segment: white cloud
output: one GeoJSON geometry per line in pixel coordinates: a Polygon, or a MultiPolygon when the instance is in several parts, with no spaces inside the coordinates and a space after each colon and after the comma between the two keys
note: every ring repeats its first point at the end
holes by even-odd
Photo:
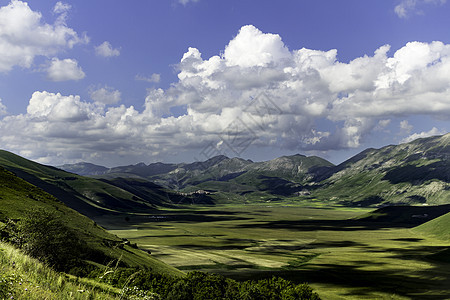
{"type": "Polygon", "coordinates": [[[120,51],[118,48],[114,49],[111,44],[107,41],[104,42],[98,46],[95,47],[95,51],[98,56],[109,57],[119,56],[120,55],[120,51]]]}
{"type": "Polygon", "coordinates": [[[79,96],[63,96],[59,93],[57,94],[46,92],[34,92],[30,100],[27,109],[27,116],[28,118],[41,121],[45,119],[58,122],[77,122],[87,120],[89,115],[94,107],[93,106],[81,101],[79,96]]]}
{"type": "Polygon", "coordinates": [[[53,81],[60,81],[77,80],[84,79],[85,75],[81,68],[78,64],[77,60],[73,59],[66,59],[60,60],[57,58],[53,58],[50,65],[47,69],[47,78],[53,81]]]}
{"type": "MultiPolygon", "coordinates": [[[[15,66],[19,66],[25,68],[31,67],[36,56],[49,56],[54,55],[63,50],[72,48],[75,45],[81,43],[87,43],[88,39],[86,36],[81,37],[72,29],[66,26],[64,22],[65,18],[57,18],[55,24],[48,24],[43,22],[41,13],[31,10],[27,3],[16,0],[12,0],[8,5],[0,7],[0,72],[8,72],[15,66]]],[[[63,12],[59,8],[58,13],[63,12]]],[[[67,13],[64,10],[63,14],[67,13]]]]}
{"type": "Polygon", "coordinates": [[[275,64],[282,63],[282,59],[289,59],[290,55],[289,50],[286,48],[279,35],[275,34],[265,34],[252,25],[242,26],[239,33],[226,47],[223,55],[228,66],[252,67],[255,66],[266,66],[269,64],[275,64]]]}
{"type": "Polygon", "coordinates": [[[118,103],[121,99],[121,92],[118,90],[113,89],[112,87],[106,86],[101,88],[91,90],[90,93],[91,98],[96,102],[106,104],[114,104],[118,103]]]}
{"type": "Polygon", "coordinates": [[[145,81],[151,83],[159,83],[161,79],[161,75],[156,73],[154,73],[147,77],[142,75],[137,75],[135,76],[135,80],[141,81],[145,81]]]}
{"type": "Polygon", "coordinates": [[[419,138],[424,138],[432,136],[441,135],[447,133],[444,131],[439,130],[435,127],[432,128],[432,129],[427,132],[425,132],[415,133],[401,140],[401,143],[406,143],[410,142],[419,138]]]}
{"type": "MultiPolygon", "coordinates": [[[[249,142],[256,147],[279,147],[295,150],[324,151],[359,147],[376,131],[378,135],[393,119],[408,120],[422,117],[450,120],[450,46],[441,42],[423,43],[411,42],[391,54],[389,45],[382,46],[371,55],[356,58],[349,62],[339,62],[336,50],[288,49],[278,35],[263,33],[252,26],[244,26],[225,48],[224,54],[202,59],[201,51],[190,47],[180,60],[178,80],[166,89],[150,89],[144,102],[142,111],[122,105],[110,106],[86,102],[76,96],[64,96],[43,92],[33,94],[27,114],[4,117],[0,124],[0,143],[6,148],[17,152],[24,147],[30,158],[48,160],[52,157],[62,160],[89,159],[118,160],[126,158],[130,161],[148,159],[149,152],[163,159],[184,151],[200,151],[212,144],[226,148],[235,141],[249,142]],[[251,51],[244,46],[248,41],[252,42],[251,51]]],[[[115,89],[107,87],[99,89],[97,101],[113,104],[115,89]]],[[[391,126],[392,134],[406,134],[400,127],[391,126]]],[[[409,130],[411,125],[405,121],[399,126],[409,130]]]]}
{"type": "Polygon", "coordinates": [[[413,14],[423,14],[421,7],[428,4],[439,5],[445,4],[447,0],[402,0],[399,4],[395,6],[394,10],[398,17],[403,18],[407,18],[413,14]]]}

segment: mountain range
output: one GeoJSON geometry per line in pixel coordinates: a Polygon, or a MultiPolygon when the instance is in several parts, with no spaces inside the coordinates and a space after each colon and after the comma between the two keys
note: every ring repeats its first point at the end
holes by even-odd
{"type": "Polygon", "coordinates": [[[118,178],[133,185],[133,181],[151,183],[166,189],[185,193],[193,193],[200,190],[206,191],[213,195],[215,201],[229,199],[249,201],[259,199],[270,201],[286,198],[293,199],[312,199],[348,205],[375,206],[390,204],[441,204],[450,203],[450,134],[439,136],[429,137],[398,145],[391,145],[378,149],[367,149],[338,165],[334,165],[326,160],[316,156],[309,157],[302,155],[284,156],[263,162],[256,162],[239,158],[229,158],[225,156],[216,156],[202,162],[169,164],[159,162],[147,165],[143,163],[132,165],[109,168],[85,163],[58,166],[64,170],[117,184],[118,178]]]}
{"type": "Polygon", "coordinates": [[[360,153],[338,165],[334,165],[326,160],[316,156],[293,155],[280,157],[269,161],[260,162],[223,156],[215,156],[205,161],[190,163],[154,163],[147,165],[143,163],[133,165],[110,168],[87,163],[64,165],[57,168],[36,163],[6,151],[0,151],[0,165],[21,178],[63,201],[70,207],[90,217],[117,212],[134,212],[190,204],[203,204],[267,202],[284,200],[295,201],[317,201],[329,204],[356,206],[382,206],[396,204],[409,204],[434,205],[450,203],[450,167],[449,163],[450,147],[450,134],[439,136],[429,137],[398,145],[391,145],[378,149],[368,149],[360,153]]]}

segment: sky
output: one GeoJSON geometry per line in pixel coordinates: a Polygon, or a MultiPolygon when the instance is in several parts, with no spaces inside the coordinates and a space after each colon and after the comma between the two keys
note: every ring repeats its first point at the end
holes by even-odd
{"type": "Polygon", "coordinates": [[[36,1],[0,0],[0,148],[45,164],[58,165],[83,161],[111,167],[138,163],[203,161],[219,154],[261,161],[292,154],[317,155],[337,164],[367,148],[408,142],[417,138],[448,133],[450,127],[450,3],[446,0],[238,0],[152,0],[36,1]]]}

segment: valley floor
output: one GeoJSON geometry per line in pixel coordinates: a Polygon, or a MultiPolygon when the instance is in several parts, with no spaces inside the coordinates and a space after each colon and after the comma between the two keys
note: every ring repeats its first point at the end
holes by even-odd
{"type": "Polygon", "coordinates": [[[354,218],[370,210],[361,208],[315,208],[293,205],[266,205],[232,205],[217,207],[190,207],[185,209],[157,211],[153,214],[106,216],[95,220],[118,236],[138,244],[140,248],[148,250],[158,259],[183,270],[199,270],[217,273],[239,280],[254,279],[276,275],[298,282],[307,282],[325,299],[450,299],[450,261],[437,254],[450,248],[450,242],[422,235],[408,224],[361,221],[354,218]]]}

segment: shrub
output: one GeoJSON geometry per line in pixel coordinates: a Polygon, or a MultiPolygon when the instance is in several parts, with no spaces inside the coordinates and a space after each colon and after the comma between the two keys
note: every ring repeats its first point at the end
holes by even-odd
{"type": "MultiPolygon", "coordinates": [[[[207,299],[211,300],[218,299],[241,300],[305,300],[309,299],[316,300],[320,299],[317,293],[314,293],[311,287],[306,284],[295,284],[289,281],[279,277],[274,277],[256,281],[252,280],[241,282],[226,278],[220,275],[201,272],[196,271],[188,273],[184,278],[175,278],[155,273],[150,270],[144,270],[119,268],[107,273],[107,276],[102,276],[102,280],[122,289],[126,292],[124,296],[137,290],[136,295],[147,295],[156,299],[159,294],[160,299],[177,300],[200,300],[207,299]]],[[[95,271],[90,275],[98,278],[99,272],[95,271]]]]}
{"type": "Polygon", "coordinates": [[[24,218],[16,223],[8,222],[9,227],[4,235],[7,236],[9,241],[23,249],[30,256],[36,258],[60,271],[66,271],[80,263],[81,254],[87,246],[54,214],[41,209],[42,210],[31,211],[25,214],[24,218]]]}

